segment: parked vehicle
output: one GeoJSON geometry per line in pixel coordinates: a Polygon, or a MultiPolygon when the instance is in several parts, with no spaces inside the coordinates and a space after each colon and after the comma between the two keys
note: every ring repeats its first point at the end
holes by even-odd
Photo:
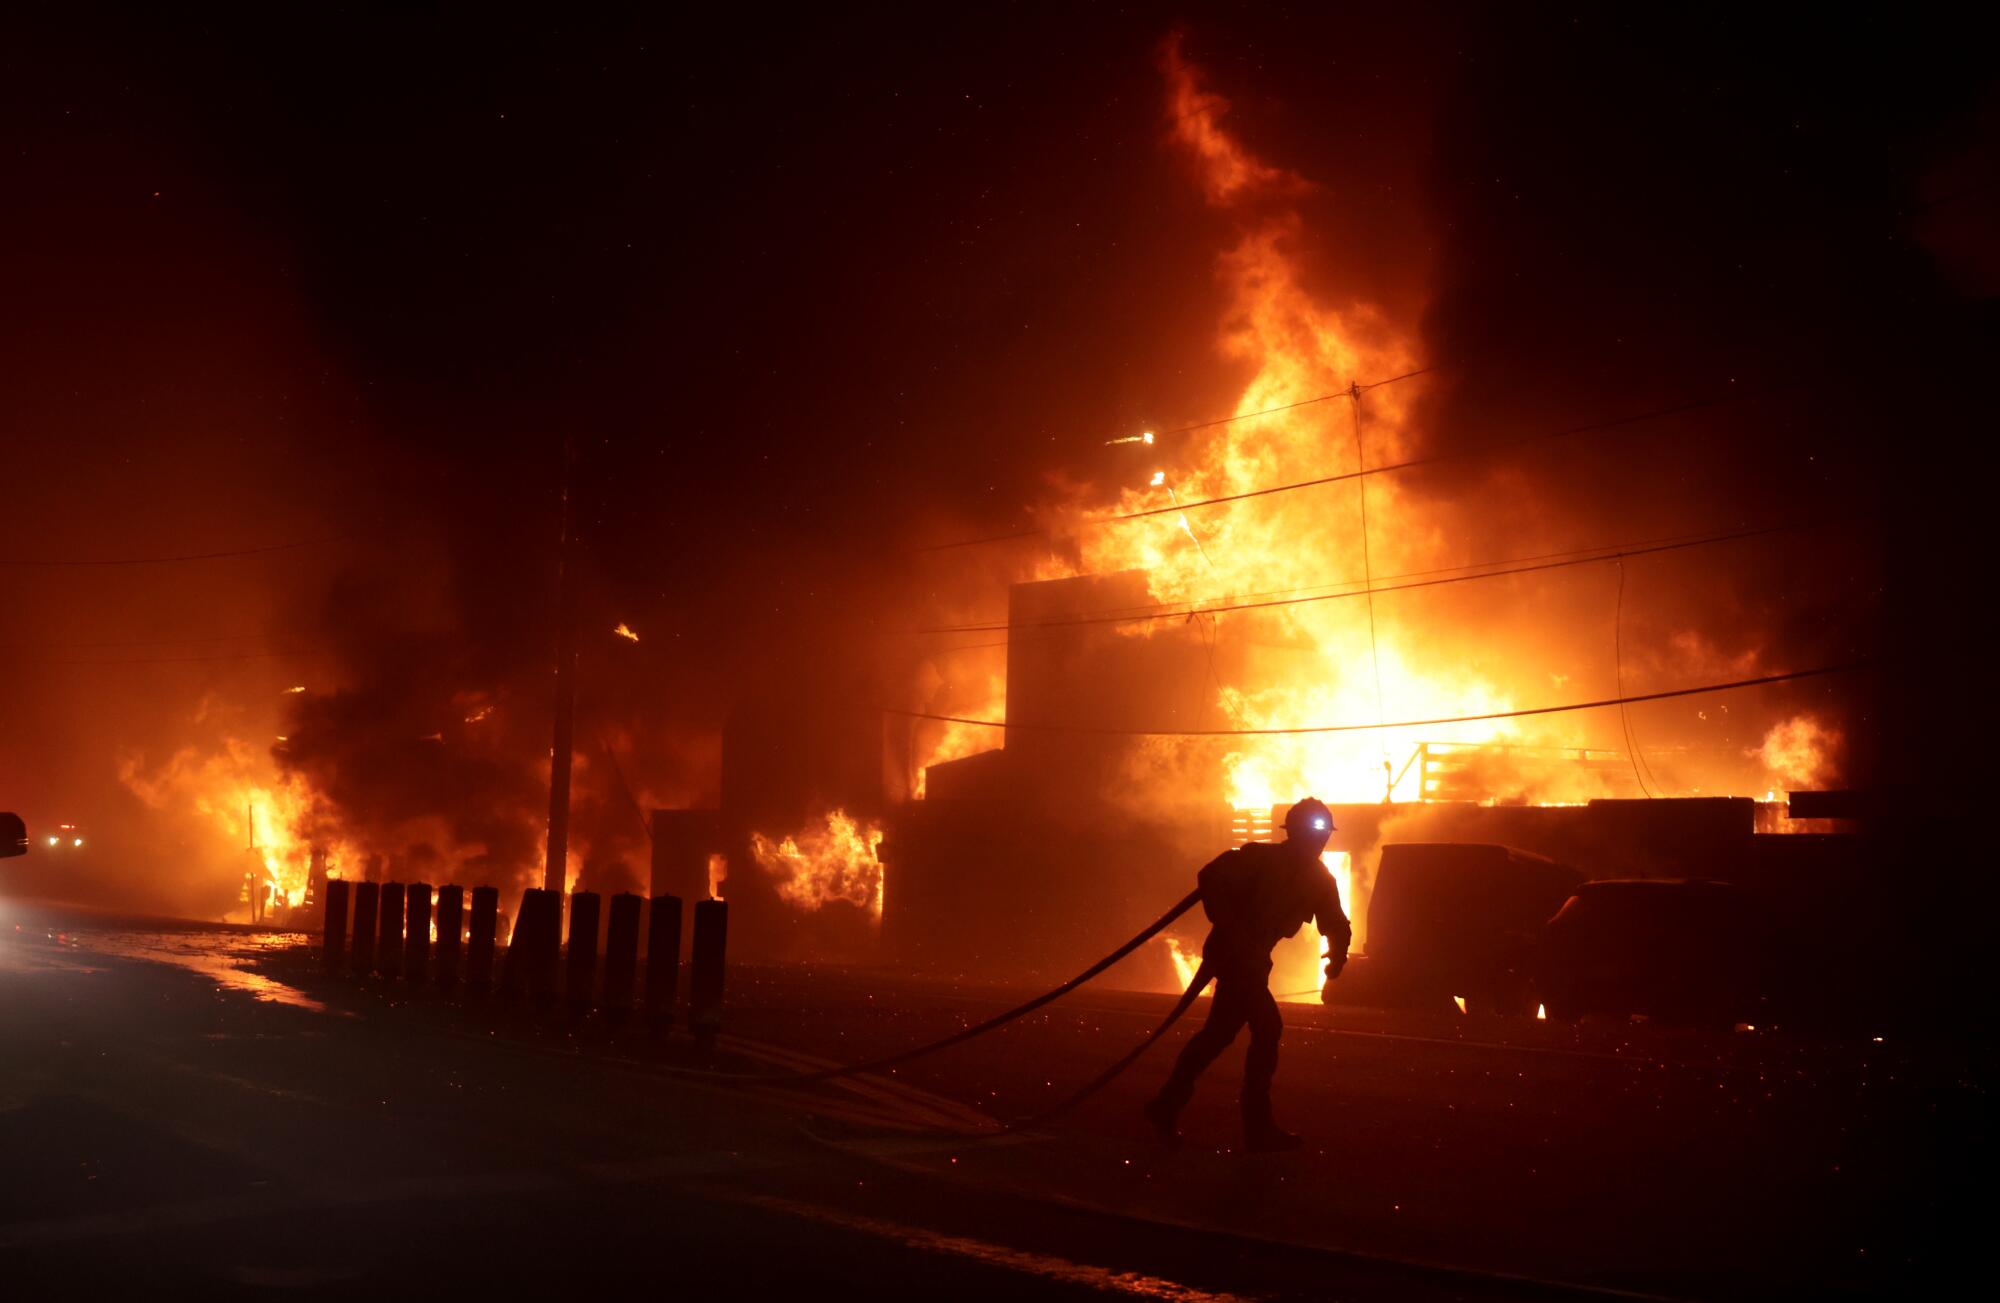
{"type": "Polygon", "coordinates": [[[1769,993],[1770,929],[1754,896],[1733,884],[1703,880],[1596,880],[1580,886],[1548,923],[1535,965],[1535,981],[1550,1018],[1569,1019],[1588,1014],[1618,1015],[1641,1014],[1668,1022],[1754,1022],[1762,1015],[1769,993]]]}
{"type": "Polygon", "coordinates": [[[1383,847],[1367,917],[1367,985],[1382,1002],[1448,1008],[1455,997],[1469,1010],[1515,1015],[1532,1013],[1535,1006],[1530,974],[1533,957],[1547,920],[1585,881],[1582,872],[1539,855],[1496,844],[1456,843],[1400,843],[1383,847]]]}

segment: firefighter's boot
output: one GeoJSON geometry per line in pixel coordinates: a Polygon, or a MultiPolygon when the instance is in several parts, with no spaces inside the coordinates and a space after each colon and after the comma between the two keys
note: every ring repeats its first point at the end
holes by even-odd
{"type": "Polygon", "coordinates": [[[1300,1135],[1283,1130],[1275,1125],[1268,1123],[1260,1127],[1245,1127],[1245,1151],[1249,1153],[1274,1153],[1299,1151],[1303,1146],[1303,1140],[1300,1135]]]}
{"type": "Polygon", "coordinates": [[[1174,1083],[1171,1079],[1166,1087],[1143,1106],[1143,1113],[1161,1144],[1170,1147],[1178,1147],[1183,1140],[1178,1127],[1178,1118],[1187,1096],[1174,1091],[1174,1083]]]}
{"type": "Polygon", "coordinates": [[[1273,1153],[1297,1151],[1303,1147],[1303,1140],[1299,1135],[1284,1130],[1275,1123],[1267,1096],[1250,1095],[1243,1100],[1244,1147],[1247,1153],[1273,1153]]]}

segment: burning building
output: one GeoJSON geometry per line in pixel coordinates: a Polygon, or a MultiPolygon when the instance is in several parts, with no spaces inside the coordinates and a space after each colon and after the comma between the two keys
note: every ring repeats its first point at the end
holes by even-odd
{"type": "MultiPolygon", "coordinates": [[[[1225,125],[1228,108],[1171,41],[1164,51],[1170,135],[1208,204],[1235,233],[1217,268],[1227,305],[1217,342],[1224,363],[1249,375],[1232,415],[1111,436],[1126,484],[1110,493],[1075,487],[1043,505],[1032,528],[973,545],[1007,550],[1013,570],[1005,618],[942,620],[922,705],[905,720],[914,771],[886,844],[885,940],[899,956],[966,967],[1074,966],[1155,915],[1211,854],[1270,826],[1271,812],[1308,793],[1332,803],[1341,829],[1328,863],[1360,920],[1375,855],[1385,840],[1493,841],[1560,858],[1595,874],[1754,876],[1775,862],[1758,830],[1791,830],[1777,791],[1840,782],[1854,688],[1831,664],[1796,658],[1814,644],[1741,622],[1740,584],[1774,573],[1745,548],[1786,548],[1796,520],[1595,536],[1564,533],[1604,514],[1569,502],[1562,466],[1583,439],[1686,438],[1696,413],[1666,409],[1481,444],[1442,438],[1428,423],[1454,377],[1381,310],[1322,289],[1299,204],[1314,183],[1255,157],[1225,125]]],[[[1316,987],[1311,937],[1280,958],[1279,987],[1316,987]]],[[[1164,951],[1148,981],[1172,980],[1164,951]]]]}

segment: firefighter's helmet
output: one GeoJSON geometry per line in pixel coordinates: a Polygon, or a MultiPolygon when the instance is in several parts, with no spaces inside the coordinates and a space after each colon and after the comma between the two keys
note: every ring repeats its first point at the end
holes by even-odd
{"type": "Polygon", "coordinates": [[[1286,815],[1284,824],[1288,837],[1323,837],[1336,829],[1328,807],[1316,798],[1308,796],[1291,806],[1286,815]]]}

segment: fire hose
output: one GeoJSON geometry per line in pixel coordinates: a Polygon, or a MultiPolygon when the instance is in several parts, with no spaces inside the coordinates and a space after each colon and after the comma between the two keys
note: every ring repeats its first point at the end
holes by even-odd
{"type": "MultiPolygon", "coordinates": [[[[886,1070],[970,1041],[1048,1005],[1095,978],[1166,929],[1202,899],[1199,888],[1171,907],[1167,912],[1109,954],[1064,983],[1025,1002],[940,1039],[882,1057],[822,1069],[765,1074],[708,1072],[688,1069],[669,1069],[670,1074],[762,1086],[808,1084],[886,1070]]],[[[1173,1009],[1140,1043],[1066,1099],[1051,1108],[1001,1128],[1001,1133],[1014,1132],[1049,1121],[1089,1099],[1128,1068],[1185,1014],[1213,977],[1205,959],[1173,1009]]]]}

